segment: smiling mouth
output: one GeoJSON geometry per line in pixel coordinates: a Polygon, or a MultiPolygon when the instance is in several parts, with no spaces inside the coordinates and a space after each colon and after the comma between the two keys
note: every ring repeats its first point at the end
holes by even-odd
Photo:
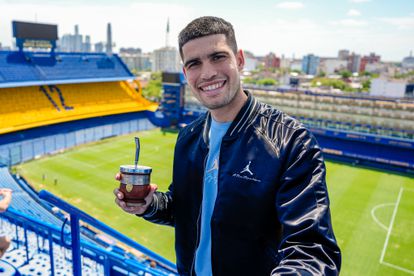
{"type": "Polygon", "coordinates": [[[216,83],[203,86],[199,86],[199,89],[205,92],[213,91],[218,89],[224,86],[226,82],[226,80],[222,81],[216,83]]]}

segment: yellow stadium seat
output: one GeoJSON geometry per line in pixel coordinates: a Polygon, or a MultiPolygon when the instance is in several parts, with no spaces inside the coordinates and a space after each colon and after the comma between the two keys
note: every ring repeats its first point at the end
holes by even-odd
{"type": "Polygon", "coordinates": [[[134,86],[126,81],[119,81],[117,82],[108,82],[77,84],[67,84],[48,86],[32,86],[26,87],[4,88],[0,89],[0,134],[45,125],[75,120],[108,115],[149,110],[153,111],[157,108],[157,104],[151,102],[142,97],[139,84],[138,83],[139,91],[135,90],[134,86]]]}

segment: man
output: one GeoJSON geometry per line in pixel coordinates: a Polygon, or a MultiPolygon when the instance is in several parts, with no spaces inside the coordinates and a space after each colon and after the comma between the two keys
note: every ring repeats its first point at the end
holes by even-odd
{"type": "Polygon", "coordinates": [[[312,135],[299,122],[270,106],[259,102],[248,92],[242,89],[240,75],[245,62],[243,52],[238,50],[232,25],[219,17],[201,17],[191,22],[179,34],[179,49],[184,66],[183,71],[194,95],[209,111],[179,132],[175,149],[172,185],[166,193],[156,192],[156,185],[152,185],[145,205],[137,207],[127,207],[119,190],[114,190],[117,204],[126,212],[140,216],[150,221],[175,227],[177,264],[178,272],[185,275],[337,275],[340,269],[341,255],[335,240],[331,224],[328,196],[325,181],[325,168],[320,149],[312,135]]]}

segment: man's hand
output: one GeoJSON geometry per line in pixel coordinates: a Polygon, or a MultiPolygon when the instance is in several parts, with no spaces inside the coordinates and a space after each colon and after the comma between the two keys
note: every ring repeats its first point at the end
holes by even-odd
{"type": "MultiPolygon", "coordinates": [[[[157,189],[157,185],[153,184],[150,184],[150,191],[146,197],[145,196],[145,201],[146,203],[139,206],[128,207],[126,203],[123,199],[124,198],[124,194],[117,188],[113,191],[116,198],[115,199],[115,203],[124,211],[131,214],[141,215],[147,210],[148,206],[152,203],[153,199],[153,195],[154,193],[157,189]]],[[[122,177],[120,173],[117,173],[115,177],[116,180],[120,181],[122,177]]]]}

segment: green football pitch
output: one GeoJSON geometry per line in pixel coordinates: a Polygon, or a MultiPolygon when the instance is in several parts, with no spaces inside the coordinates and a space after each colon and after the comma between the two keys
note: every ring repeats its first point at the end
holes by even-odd
{"type": "MultiPolygon", "coordinates": [[[[124,213],[115,204],[112,190],[119,185],[113,178],[122,164],[133,164],[134,156],[134,136],[139,136],[141,140],[140,164],[153,167],[152,182],[158,184],[160,191],[165,191],[171,181],[173,150],[177,133],[162,132],[157,129],[119,137],[112,138],[91,144],[81,146],[56,155],[46,157],[17,166],[16,170],[27,179],[36,190],[46,189],[154,251],[174,261],[174,228],[152,224],[134,216],[124,213]]],[[[343,258],[341,275],[414,275],[414,179],[398,175],[340,164],[327,162],[327,180],[331,204],[331,212],[335,234],[341,249],[343,258]]]]}

